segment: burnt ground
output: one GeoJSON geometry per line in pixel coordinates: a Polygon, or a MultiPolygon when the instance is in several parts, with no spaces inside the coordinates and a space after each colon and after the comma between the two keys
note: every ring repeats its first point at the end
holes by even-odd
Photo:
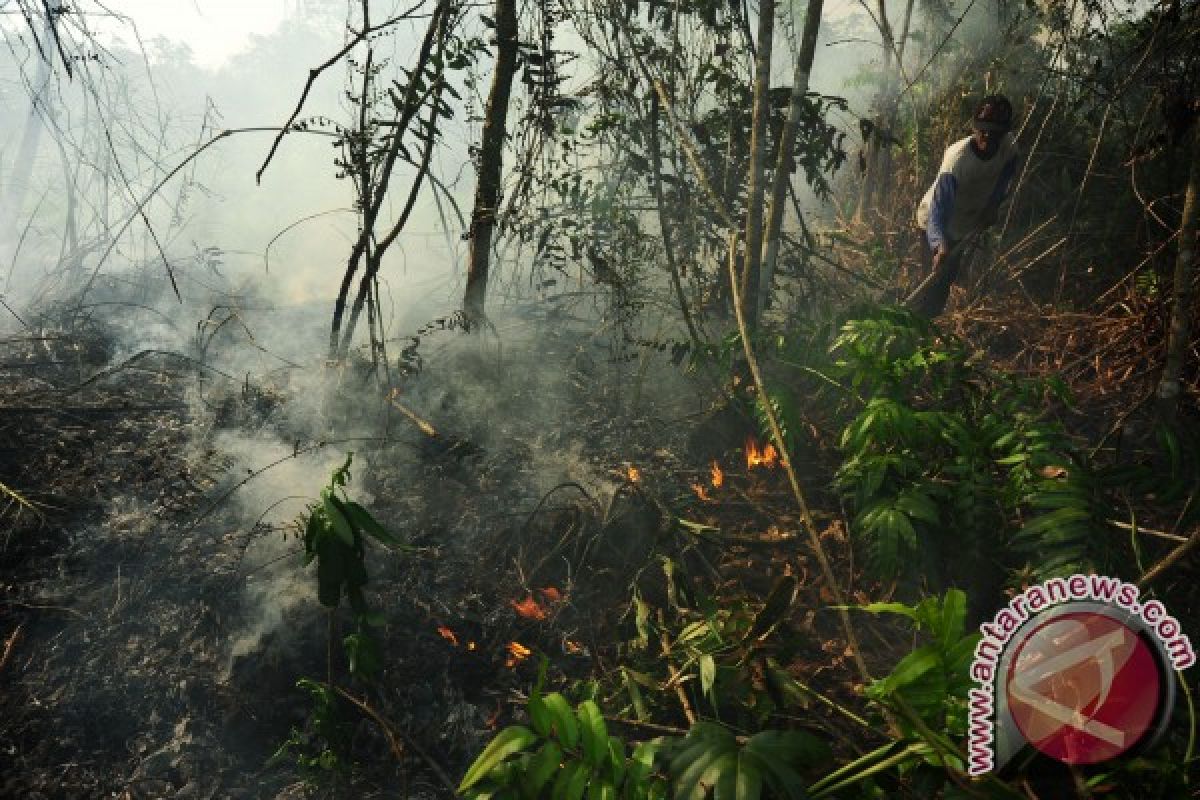
{"type": "MultiPolygon", "coordinates": [[[[443,796],[495,729],[515,718],[537,671],[537,657],[512,658],[511,642],[549,656],[556,685],[607,674],[632,634],[628,609],[635,584],[651,600],[662,592],[656,559],[667,553],[697,580],[764,595],[782,571],[800,571],[808,608],[826,604],[786,506],[781,477],[735,466],[750,422],[730,412],[707,414],[693,387],[640,386],[636,353],[622,381],[613,381],[611,353],[593,338],[551,331],[529,357],[453,355],[401,387],[400,400],[439,428],[431,439],[385,401],[344,408],[371,383],[348,373],[326,408],[323,441],[289,409],[288,385],[223,380],[193,358],[166,352],[119,353],[110,332],[97,325],[87,329],[7,337],[0,344],[0,481],[37,505],[35,511],[9,504],[0,541],[0,797],[158,797],[443,796]],[[284,517],[271,520],[269,497],[251,489],[314,453],[338,464],[348,449],[357,452],[353,492],[415,552],[371,554],[370,603],[385,614],[383,673],[371,687],[355,685],[337,656],[332,677],[362,704],[340,707],[353,764],[346,772],[308,784],[293,762],[269,760],[292,728],[310,742],[307,696],[294,687],[300,677],[326,678],[329,625],[284,517]],[[688,484],[705,484],[714,458],[727,465],[727,482],[702,501],[688,484]],[[677,524],[679,517],[718,527],[730,537],[719,543],[677,524]],[[524,619],[513,603],[536,598],[545,619],[524,619]],[[529,368],[532,362],[566,378],[550,387],[529,368]]],[[[790,668],[837,694],[852,691],[830,615],[805,613],[793,624],[810,639],[790,668]]],[[[844,537],[839,520],[824,516],[828,546],[839,552],[844,537]]]]}

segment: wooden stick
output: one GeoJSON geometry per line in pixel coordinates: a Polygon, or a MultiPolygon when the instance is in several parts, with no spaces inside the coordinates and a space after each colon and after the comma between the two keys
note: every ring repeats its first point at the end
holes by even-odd
{"type": "Polygon", "coordinates": [[[335,691],[361,711],[379,726],[388,740],[390,749],[398,761],[402,762],[404,749],[402,744],[407,744],[417,755],[421,757],[453,796],[458,796],[457,787],[438,763],[405,732],[393,726],[389,721],[363,701],[355,697],[342,687],[332,686],[335,691]]]}
{"type": "Polygon", "coordinates": [[[23,624],[19,624],[6,641],[3,652],[0,656],[0,670],[3,670],[9,661],[15,648],[15,646],[21,635],[23,630],[23,624]]]}
{"type": "Polygon", "coordinates": [[[391,405],[399,411],[418,427],[425,435],[432,437],[437,437],[438,433],[432,424],[420,417],[396,400],[398,394],[398,390],[393,390],[388,396],[388,400],[391,405]]]}

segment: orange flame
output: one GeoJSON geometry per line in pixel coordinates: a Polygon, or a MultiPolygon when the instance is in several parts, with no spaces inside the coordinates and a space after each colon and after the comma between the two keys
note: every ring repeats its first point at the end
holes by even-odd
{"type": "Polygon", "coordinates": [[[639,469],[636,466],[630,465],[626,467],[626,476],[631,482],[636,483],[641,480],[641,474],[639,469]]]}
{"type": "Polygon", "coordinates": [[[712,463],[710,470],[710,481],[713,488],[719,488],[724,483],[724,473],[717,461],[715,459],[712,463]]]}
{"type": "Polygon", "coordinates": [[[512,668],[532,654],[531,650],[518,642],[513,641],[508,644],[506,648],[509,654],[509,656],[505,663],[506,668],[512,668]]]}
{"type": "Polygon", "coordinates": [[[712,500],[705,487],[698,483],[692,483],[691,487],[695,494],[702,500],[707,502],[712,500]]]}
{"type": "Polygon", "coordinates": [[[438,626],[437,628],[438,632],[442,637],[444,639],[454,646],[459,646],[459,642],[454,632],[449,628],[445,626],[438,626]]]}
{"type": "Polygon", "coordinates": [[[535,600],[531,593],[525,599],[519,602],[510,600],[510,604],[520,617],[528,619],[537,620],[545,620],[549,615],[548,611],[535,600]]]}
{"type": "Polygon", "coordinates": [[[749,438],[746,443],[745,450],[746,463],[748,470],[761,466],[769,468],[775,466],[778,460],[778,453],[773,445],[768,443],[761,450],[753,438],[749,438]]]}
{"type": "Polygon", "coordinates": [[[548,603],[560,603],[563,599],[563,594],[556,588],[551,586],[539,589],[538,591],[548,603]]]}

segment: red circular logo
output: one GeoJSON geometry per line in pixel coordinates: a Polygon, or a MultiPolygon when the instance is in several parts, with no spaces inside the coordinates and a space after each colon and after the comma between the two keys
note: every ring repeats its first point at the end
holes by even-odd
{"type": "Polygon", "coordinates": [[[1155,651],[1139,634],[1117,619],[1098,613],[1079,611],[1062,614],[1034,628],[1018,646],[1011,661],[1005,686],[1010,713],[1024,738],[1043,753],[1068,764],[1091,764],[1115,758],[1135,746],[1157,720],[1163,683],[1155,651]]]}

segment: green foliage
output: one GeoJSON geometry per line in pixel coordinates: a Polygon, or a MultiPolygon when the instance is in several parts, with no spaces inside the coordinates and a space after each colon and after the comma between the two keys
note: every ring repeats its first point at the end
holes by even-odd
{"type": "Polygon", "coordinates": [[[603,716],[594,701],[585,700],[573,708],[559,692],[543,695],[536,688],[531,695],[528,710],[532,728],[520,725],[508,727],[496,735],[464,775],[458,790],[470,798],[524,798],[551,797],[582,798],[586,789],[590,798],[653,798],[666,796],[667,782],[654,768],[659,741],[640,744],[628,755],[624,741],[609,734],[603,716]]]}
{"type": "Polygon", "coordinates": [[[470,798],[582,798],[586,790],[589,798],[686,798],[700,800],[709,796],[756,800],[767,790],[779,798],[804,798],[802,772],[829,759],[827,745],[807,732],[766,730],[741,740],[725,727],[712,722],[696,722],[684,737],[652,739],[632,746],[609,732],[597,703],[587,699],[573,708],[560,693],[543,695],[535,688],[528,706],[531,727],[514,725],[498,733],[464,775],[458,790],[470,798]]]}
{"type": "Polygon", "coordinates": [[[333,472],[329,483],[321,492],[318,502],[310,505],[306,517],[299,522],[303,533],[304,553],[303,562],[306,567],[315,560],[319,603],[333,611],[345,596],[357,622],[359,631],[343,640],[352,675],[371,678],[382,665],[380,648],[369,632],[369,627],[380,624],[383,620],[369,609],[363,591],[368,579],[365,561],[367,538],[393,548],[404,548],[403,543],[388,531],[365,509],[347,496],[345,489],[349,482],[353,454],[349,453],[344,464],[333,472]]]}
{"type": "MultiPolygon", "coordinates": [[[[332,473],[328,484],[296,524],[303,533],[305,567],[316,561],[318,599],[331,615],[336,613],[343,596],[347,598],[355,618],[356,630],[342,639],[350,675],[363,680],[373,679],[384,666],[382,647],[369,629],[383,625],[384,619],[380,613],[369,609],[363,591],[368,579],[365,563],[365,541],[370,538],[389,547],[404,548],[400,540],[386,530],[368,511],[347,496],[346,487],[351,479],[350,468],[354,453],[348,453],[345,462],[332,473]]],[[[338,716],[336,693],[332,687],[333,676],[329,675],[325,684],[305,677],[296,685],[309,694],[311,705],[305,730],[295,729],[270,760],[274,764],[290,757],[309,782],[318,782],[348,771],[349,732],[338,716]]]]}
{"type": "Polygon", "coordinates": [[[666,606],[656,608],[640,591],[634,595],[632,609],[636,636],[625,645],[629,659],[624,666],[620,684],[613,689],[612,697],[628,697],[626,711],[644,720],[658,705],[660,695],[674,704],[675,695],[667,689],[676,685],[689,695],[695,708],[707,708],[717,718],[744,730],[764,727],[776,713],[808,707],[812,693],[782,666],[789,663],[797,642],[778,633],[793,611],[800,585],[793,576],[779,578],[765,598],[757,602],[748,597],[716,598],[704,596],[690,589],[691,581],[678,573],[681,566],[666,558],[662,561],[666,606]]]}
{"type": "Polygon", "coordinates": [[[841,443],[845,457],[834,484],[854,502],[853,529],[862,542],[870,564],[880,575],[896,575],[904,565],[936,564],[951,552],[1002,568],[1019,569],[1024,565],[1000,555],[1011,553],[1028,561],[1030,573],[1045,576],[1102,564],[1108,555],[1096,534],[1113,513],[1102,483],[1086,455],[1051,417],[1052,402],[1068,403],[1064,385],[1057,381],[1016,379],[986,366],[955,337],[935,332],[927,322],[899,309],[883,308],[871,316],[847,321],[832,348],[836,373],[866,400],[844,428],[841,443]]]}
{"type": "Polygon", "coordinates": [[[968,669],[981,634],[966,632],[966,595],[962,590],[950,589],[941,598],[929,597],[914,605],[898,603],[872,603],[857,608],[870,613],[899,615],[909,620],[913,629],[927,635],[928,641],[905,655],[886,676],[873,682],[867,689],[867,696],[886,706],[900,699],[931,729],[955,736],[965,735],[967,720],[967,693],[972,685],[968,669]]]}
{"type": "Polygon", "coordinates": [[[288,739],[274,753],[267,764],[271,765],[290,759],[309,782],[319,784],[348,771],[349,765],[344,755],[348,748],[350,735],[349,727],[338,715],[336,694],[326,685],[306,678],[299,680],[296,687],[309,693],[312,706],[305,729],[293,728],[288,739]]]}

